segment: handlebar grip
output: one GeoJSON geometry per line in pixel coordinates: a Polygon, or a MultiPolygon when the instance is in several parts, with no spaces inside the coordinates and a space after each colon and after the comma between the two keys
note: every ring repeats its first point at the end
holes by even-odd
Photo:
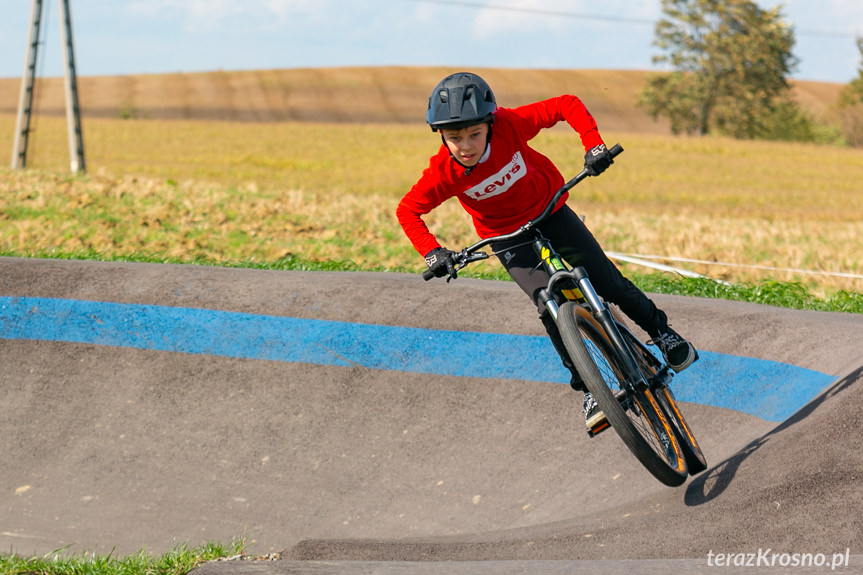
{"type": "Polygon", "coordinates": [[[618,156],[618,155],[624,151],[623,147],[618,143],[609,149],[609,153],[614,157],[618,156]]]}
{"type": "Polygon", "coordinates": [[[426,281],[428,281],[435,277],[433,272],[432,271],[427,269],[427,270],[423,271],[422,274],[422,278],[426,281]]]}

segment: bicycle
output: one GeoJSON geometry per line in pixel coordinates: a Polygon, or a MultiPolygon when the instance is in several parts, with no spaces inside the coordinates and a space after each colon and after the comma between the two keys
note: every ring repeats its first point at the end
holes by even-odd
{"type": "MultiPolygon", "coordinates": [[[[548,286],[539,292],[541,301],[555,320],[570,358],[585,385],[605,415],[605,421],[588,432],[592,437],[609,427],[613,428],[642,465],[661,482],[669,486],[679,486],[690,476],[707,469],[705,457],[669,386],[674,374],[664,362],[633,334],[617,311],[606,304],[594,289],[584,268],[567,266],[537,227],[551,214],[562,195],[591,175],[583,169],[555,193],[542,213],[512,233],[486,238],[454,254],[454,273],[447,281],[468,264],[493,257],[481,249],[496,242],[507,242],[522,238],[531,243],[549,277],[548,286]]],[[[624,149],[618,144],[609,150],[614,157],[624,149]]],[[[426,269],[422,275],[426,281],[435,275],[426,269]]]]}

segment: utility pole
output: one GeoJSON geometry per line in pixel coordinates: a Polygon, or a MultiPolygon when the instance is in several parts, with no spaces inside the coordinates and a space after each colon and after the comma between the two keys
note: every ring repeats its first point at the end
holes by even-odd
{"type": "Polygon", "coordinates": [[[22,80],[18,106],[11,168],[14,169],[26,167],[26,160],[32,111],[37,59],[42,17],[42,0],[33,0],[31,11],[31,21],[28,35],[24,74],[22,80]]]}
{"type": "Polygon", "coordinates": [[[66,111],[71,169],[74,173],[78,171],[86,172],[81,122],[72,34],[71,16],[69,6],[69,0],[60,0],[62,24],[61,29],[61,36],[63,44],[66,111]]]}
{"type": "MultiPolygon", "coordinates": [[[[43,0],[33,0],[24,71],[20,92],[11,167],[15,169],[26,167],[27,153],[33,108],[33,100],[43,8],[43,0]]],[[[65,99],[70,158],[70,167],[73,172],[86,171],[83,141],[73,43],[71,18],[69,0],[58,0],[60,5],[61,23],[61,36],[63,47],[65,99]]]]}

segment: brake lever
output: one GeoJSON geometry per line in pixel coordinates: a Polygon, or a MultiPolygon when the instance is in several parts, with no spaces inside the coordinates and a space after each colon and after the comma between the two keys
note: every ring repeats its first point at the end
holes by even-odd
{"type": "Polygon", "coordinates": [[[466,267],[470,263],[481,260],[486,259],[490,257],[486,252],[480,251],[470,254],[466,254],[464,249],[456,259],[456,264],[454,267],[455,274],[448,276],[446,281],[448,282],[452,279],[456,279],[458,271],[466,267]]]}

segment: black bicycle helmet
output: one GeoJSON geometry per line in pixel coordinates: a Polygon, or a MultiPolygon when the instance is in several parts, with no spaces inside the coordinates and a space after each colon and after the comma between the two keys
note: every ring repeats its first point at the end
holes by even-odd
{"type": "Polygon", "coordinates": [[[433,132],[442,129],[458,129],[486,122],[493,122],[493,115],[497,107],[494,95],[488,84],[480,77],[475,74],[467,73],[456,73],[445,78],[439,82],[430,95],[427,113],[427,121],[433,132]]]}

